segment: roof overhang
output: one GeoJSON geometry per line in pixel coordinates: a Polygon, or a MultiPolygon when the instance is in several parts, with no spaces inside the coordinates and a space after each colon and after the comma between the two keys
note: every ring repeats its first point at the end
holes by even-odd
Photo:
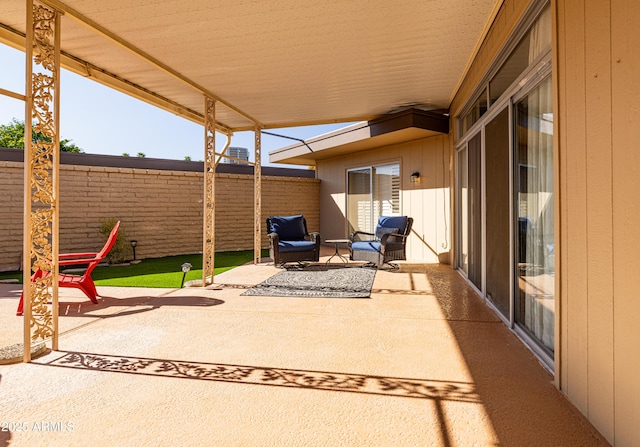
{"type": "Polygon", "coordinates": [[[305,165],[315,165],[316,161],[405,142],[449,133],[449,117],[447,111],[426,111],[414,108],[410,108],[369,121],[365,121],[276,150],[269,153],[269,161],[273,163],[279,163],[305,165]]]}

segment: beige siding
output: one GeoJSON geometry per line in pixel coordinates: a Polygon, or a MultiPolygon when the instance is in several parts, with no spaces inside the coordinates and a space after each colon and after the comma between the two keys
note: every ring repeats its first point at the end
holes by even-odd
{"type": "Polygon", "coordinates": [[[605,0],[589,6],[585,11],[585,44],[590,50],[585,53],[586,90],[603,92],[598,95],[587,95],[585,109],[589,111],[586,118],[586,171],[587,221],[588,305],[589,312],[587,321],[589,345],[588,363],[589,415],[594,424],[604,427],[603,433],[608,439],[612,439],[614,414],[613,397],[614,390],[613,375],[613,300],[611,289],[613,275],[612,266],[612,190],[611,103],[610,44],[611,28],[609,6],[605,0]]]}
{"type": "Polygon", "coordinates": [[[640,366],[640,356],[638,352],[640,337],[640,325],[637,320],[640,315],[640,276],[637,271],[638,255],[640,251],[640,233],[637,228],[640,217],[640,202],[635,193],[640,190],[640,153],[637,148],[640,137],[640,27],[640,4],[635,0],[618,0],[611,3],[611,85],[611,126],[613,221],[613,282],[608,293],[614,295],[613,316],[615,323],[613,330],[613,362],[615,395],[615,440],[618,445],[640,445],[640,382],[637,377],[640,366]]]}
{"type": "MultiPolygon", "coordinates": [[[[588,402],[585,394],[578,390],[587,390],[587,329],[588,309],[586,304],[572,299],[574,296],[587,298],[587,255],[586,251],[587,231],[587,199],[584,191],[586,184],[586,113],[584,101],[577,92],[584,92],[585,88],[584,72],[585,68],[584,52],[572,52],[567,53],[567,82],[561,76],[559,80],[560,89],[566,88],[566,103],[561,101],[559,119],[560,135],[564,137],[560,147],[561,152],[566,153],[567,161],[560,179],[566,181],[567,196],[560,198],[564,206],[563,215],[563,225],[567,238],[561,240],[561,251],[566,252],[567,263],[562,266],[560,278],[565,285],[561,290],[562,308],[566,313],[567,328],[571,328],[573,337],[566,337],[566,352],[561,353],[561,368],[567,380],[560,385],[581,411],[588,413],[588,402]],[[572,112],[565,117],[561,114],[564,107],[572,112]],[[567,150],[568,142],[572,142],[573,146],[572,150],[567,150]],[[578,196],[574,193],[580,190],[584,193],[578,196]],[[566,121],[567,129],[563,128],[562,121],[566,121]]],[[[568,46],[584,40],[584,28],[569,33],[565,32],[564,37],[568,46]]],[[[584,22],[584,12],[576,10],[568,19],[564,27],[577,28],[571,21],[584,22]]],[[[579,0],[573,3],[583,3],[579,0]]]]}
{"type": "MultiPolygon", "coordinates": [[[[194,172],[125,168],[62,165],[60,171],[60,252],[96,251],[104,244],[98,231],[103,220],[114,217],[122,221],[121,227],[127,238],[139,240],[135,255],[139,258],[146,258],[202,252],[202,218],[203,174],[194,172]]],[[[253,249],[253,175],[216,174],[216,250],[222,251],[253,249]]],[[[0,271],[19,268],[22,253],[23,215],[23,163],[0,161],[0,207],[3,211],[0,226],[3,235],[0,241],[0,271]]],[[[262,214],[265,218],[271,214],[305,214],[310,231],[319,231],[319,180],[291,177],[263,176],[262,214]]],[[[268,239],[263,225],[263,247],[268,247],[268,239]]]]}
{"type": "Polygon", "coordinates": [[[376,149],[320,161],[317,167],[318,177],[321,181],[321,204],[320,231],[323,239],[346,237],[346,169],[399,161],[401,169],[401,205],[403,214],[413,217],[414,221],[412,233],[408,240],[407,257],[411,260],[431,262],[449,262],[450,242],[450,145],[448,136],[440,136],[376,149]],[[410,183],[410,174],[416,171],[420,172],[421,180],[419,184],[410,183]]]}
{"type": "Polygon", "coordinates": [[[558,123],[560,159],[561,227],[561,319],[560,386],[567,395],[588,417],[607,439],[620,446],[640,445],[640,385],[637,379],[640,362],[638,353],[640,302],[638,295],[640,281],[636,266],[640,245],[637,223],[640,219],[640,204],[635,193],[640,189],[638,170],[640,161],[636,143],[640,137],[640,63],[639,42],[640,4],[632,0],[603,0],[599,1],[557,0],[558,49],[554,75],[558,77],[558,123]]]}

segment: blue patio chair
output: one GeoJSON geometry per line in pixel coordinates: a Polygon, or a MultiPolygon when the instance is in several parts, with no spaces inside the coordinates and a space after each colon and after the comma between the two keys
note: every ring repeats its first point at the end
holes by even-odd
{"type": "Polygon", "coordinates": [[[406,240],[410,233],[413,222],[412,217],[402,216],[380,216],[374,233],[359,231],[352,233],[349,238],[350,259],[356,261],[365,261],[370,264],[379,266],[386,264],[393,268],[398,268],[397,264],[390,262],[396,260],[406,260],[406,240]]]}
{"type": "Polygon", "coordinates": [[[320,245],[320,234],[316,232],[308,233],[305,219],[302,214],[292,216],[271,216],[266,219],[266,230],[269,236],[270,242],[270,256],[273,260],[276,266],[282,266],[289,262],[297,262],[310,261],[315,262],[319,261],[320,245]]]}

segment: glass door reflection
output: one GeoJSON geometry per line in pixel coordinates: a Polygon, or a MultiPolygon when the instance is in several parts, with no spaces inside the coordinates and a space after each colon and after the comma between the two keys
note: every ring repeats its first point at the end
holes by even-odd
{"type": "Polygon", "coordinates": [[[514,188],[516,192],[515,252],[516,262],[515,322],[527,334],[534,339],[545,352],[553,358],[554,343],[555,288],[554,265],[554,193],[552,85],[550,76],[515,105],[516,138],[514,188]]]}

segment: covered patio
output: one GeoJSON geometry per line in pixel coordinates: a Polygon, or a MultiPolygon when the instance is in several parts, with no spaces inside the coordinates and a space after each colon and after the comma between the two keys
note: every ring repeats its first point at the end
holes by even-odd
{"type": "Polygon", "coordinates": [[[204,1],[153,0],[142,2],[79,0],[0,0],[0,42],[27,52],[25,92],[0,89],[0,93],[25,102],[25,156],[24,271],[47,270],[50,282],[27,286],[25,320],[12,317],[19,294],[16,286],[0,285],[0,310],[12,319],[0,335],[21,333],[28,348],[31,340],[46,340],[52,351],[32,359],[27,347],[23,363],[1,367],[2,421],[15,424],[0,433],[4,445],[98,445],[115,440],[124,445],[577,445],[639,445],[638,278],[634,271],[640,239],[633,223],[638,221],[638,156],[638,47],[628,44],[637,38],[640,7],[630,0],[583,2],[564,0],[424,0],[316,3],[239,1],[222,5],[204,1]],[[65,222],[60,218],[58,150],[62,67],[204,126],[203,243],[204,287],[180,290],[103,289],[104,301],[96,307],[80,305],[76,295],[56,289],[57,257],[65,222]],[[314,166],[320,190],[320,231],[324,240],[343,238],[349,229],[349,179],[368,179],[352,195],[367,194],[368,205],[379,200],[372,193],[376,172],[390,180],[391,213],[410,215],[416,222],[408,255],[414,259],[395,272],[377,271],[371,299],[246,297],[242,291],[275,272],[260,260],[260,242],[265,233],[262,213],[261,136],[265,130],[358,121],[367,125],[336,135],[331,148],[325,135],[270,153],[271,162],[294,161],[314,166]],[[215,245],[215,168],[226,150],[216,146],[216,134],[230,140],[236,131],[255,134],[252,231],[255,262],[212,279],[215,245]],[[388,129],[380,120],[410,111],[411,115],[434,114],[447,123],[447,129],[417,126],[415,121],[388,129]],[[550,281],[533,293],[519,283],[520,264],[528,264],[550,281]],[[541,239],[519,223],[531,214],[540,218],[541,239]],[[30,142],[31,126],[51,141],[30,142]],[[532,259],[515,257],[521,247],[531,247],[532,259]],[[543,304],[528,306],[529,297],[543,304]]]}
{"type": "MultiPolygon", "coordinates": [[[[216,284],[209,288],[167,289],[101,288],[104,299],[95,306],[74,290],[61,290],[60,351],[51,351],[29,362],[1,367],[2,404],[0,420],[25,427],[0,432],[0,446],[64,445],[85,446],[112,444],[127,446],[156,445],[341,445],[396,446],[534,445],[595,446],[608,444],[554,386],[552,377],[456,272],[447,266],[404,263],[399,272],[377,271],[370,299],[298,298],[240,296],[246,289],[279,271],[269,263],[243,266],[217,276],[216,284]]],[[[12,316],[21,286],[2,284],[0,288],[0,313],[12,316]]],[[[20,337],[19,317],[3,318],[1,338],[20,337]]]]}
{"type": "Polygon", "coordinates": [[[0,1],[0,41],[26,52],[25,93],[0,89],[1,94],[25,101],[25,136],[33,131],[44,133],[48,141],[25,140],[24,272],[45,272],[41,279],[25,288],[24,361],[30,361],[29,339],[51,339],[52,349],[58,349],[57,280],[57,256],[60,251],[59,171],[60,103],[60,69],[67,69],[204,126],[203,257],[203,286],[213,279],[215,244],[215,172],[235,132],[254,131],[255,137],[254,158],[254,262],[260,262],[262,228],[261,133],[267,129],[375,119],[390,112],[416,106],[448,117],[446,109],[503,2],[492,0],[464,3],[408,1],[395,20],[387,20],[398,8],[383,2],[362,8],[345,3],[300,6],[296,1],[257,7],[253,1],[214,7],[207,2],[195,2],[187,7],[175,0],[136,4],[120,1],[107,5],[89,0],[29,0],[21,2],[0,1]],[[216,132],[228,138],[222,149],[216,147],[216,132]]]}

